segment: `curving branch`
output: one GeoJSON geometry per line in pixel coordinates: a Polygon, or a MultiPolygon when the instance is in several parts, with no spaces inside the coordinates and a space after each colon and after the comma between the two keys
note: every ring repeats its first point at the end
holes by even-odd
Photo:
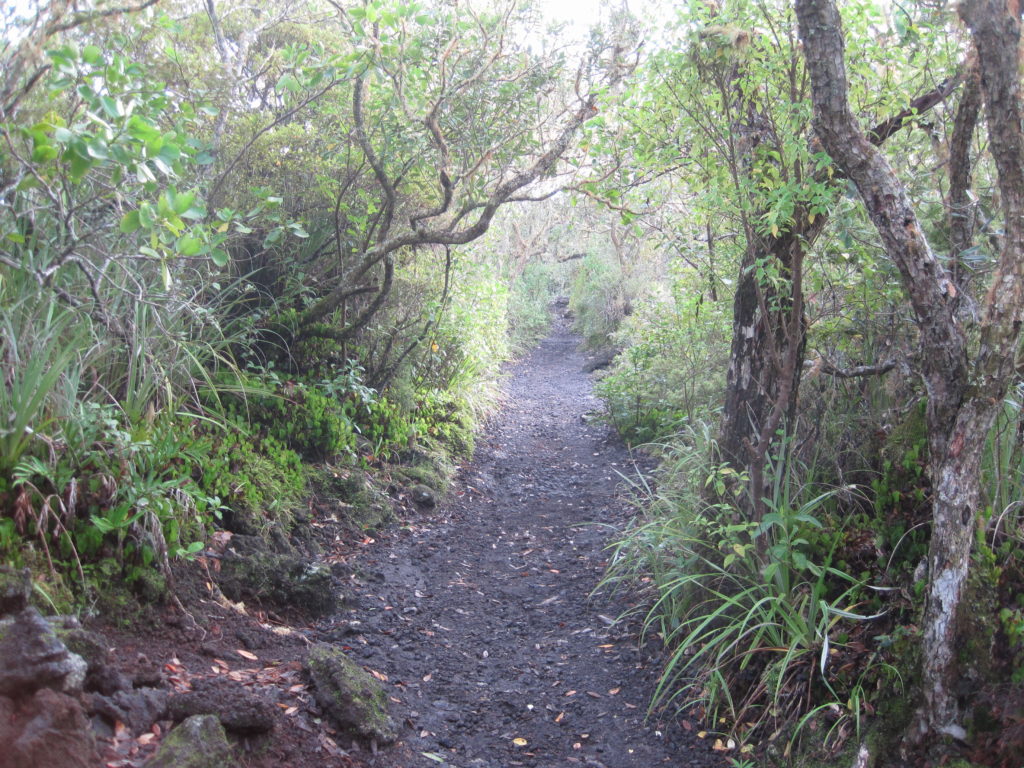
{"type": "MultiPolygon", "coordinates": [[[[517,192],[536,181],[549,171],[566,151],[583,123],[595,113],[595,97],[590,97],[563,126],[557,137],[540,156],[529,165],[496,186],[484,202],[474,205],[475,216],[472,222],[460,227],[462,216],[446,226],[431,228],[421,228],[388,237],[382,237],[389,229],[381,227],[382,239],[364,251],[353,266],[343,274],[338,287],[306,311],[300,321],[300,326],[306,328],[321,321],[340,306],[345,286],[361,279],[371,269],[391,254],[401,249],[413,246],[430,245],[452,246],[472,242],[487,231],[498,209],[513,198],[517,192]]],[[[367,160],[373,166],[373,156],[367,160]]]]}

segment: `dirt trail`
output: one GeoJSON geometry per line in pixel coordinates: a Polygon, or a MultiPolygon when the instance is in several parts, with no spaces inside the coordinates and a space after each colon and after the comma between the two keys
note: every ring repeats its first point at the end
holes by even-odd
{"type": "Polygon", "coordinates": [[[636,649],[635,629],[610,624],[624,606],[589,596],[601,575],[611,531],[605,524],[620,526],[629,513],[618,494],[619,472],[633,472],[629,454],[603,424],[588,423],[584,415],[600,407],[576,349],[579,340],[560,321],[552,335],[511,371],[506,405],[478,442],[477,458],[463,471],[458,491],[429,518],[388,535],[356,563],[358,576],[349,586],[350,611],[320,624],[318,638],[350,646],[352,658],[387,675],[396,702],[393,713],[404,730],[399,745],[380,751],[370,764],[384,768],[431,766],[590,766],[612,768],[725,764],[704,742],[675,723],[644,720],[656,670],[636,649]]]}

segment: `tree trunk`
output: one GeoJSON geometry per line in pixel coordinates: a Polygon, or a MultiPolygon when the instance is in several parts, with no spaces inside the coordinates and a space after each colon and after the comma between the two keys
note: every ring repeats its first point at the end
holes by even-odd
{"type": "Polygon", "coordinates": [[[792,284],[794,265],[801,265],[804,250],[820,235],[826,217],[820,215],[814,223],[801,226],[795,223],[793,229],[778,236],[758,239],[755,247],[756,255],[751,255],[751,249],[741,265],[733,307],[733,331],[722,419],[719,432],[719,448],[722,460],[738,472],[751,472],[753,460],[761,453],[760,437],[765,425],[773,421],[772,410],[779,409],[782,423],[789,424],[794,420],[806,337],[803,318],[793,318],[794,304],[802,304],[802,296],[779,297],[765,287],[759,287],[752,266],[759,260],[773,260],[792,284]],[[794,355],[789,346],[788,336],[792,328],[798,329],[795,337],[797,365],[784,370],[783,362],[794,355]],[[784,390],[784,403],[778,400],[784,390]]]}
{"type": "MultiPolygon", "coordinates": [[[[753,481],[750,495],[759,502],[761,491],[758,480],[763,474],[766,458],[779,424],[788,431],[795,422],[803,358],[806,344],[806,325],[802,317],[794,317],[793,308],[802,304],[802,297],[792,291],[795,273],[825,227],[829,217],[823,212],[812,219],[798,209],[789,229],[774,236],[768,235],[753,238],[740,269],[733,308],[733,332],[723,411],[718,443],[721,459],[737,472],[746,472],[753,481]],[[790,282],[792,295],[780,298],[769,286],[758,287],[753,268],[757,261],[776,263],[790,282]]],[[[902,128],[908,118],[921,115],[941,103],[954,89],[960,78],[952,77],[913,100],[907,107],[872,128],[865,137],[871,145],[878,146],[902,128]]],[[[830,177],[823,173],[814,181],[842,184],[844,177],[841,171],[830,177]]]]}
{"type": "Polygon", "coordinates": [[[1024,142],[1020,120],[1019,65],[1020,10],[1015,0],[965,0],[960,10],[971,29],[979,56],[993,156],[996,161],[1006,222],[1003,248],[985,304],[977,356],[968,360],[966,335],[956,318],[957,289],[931,250],[903,186],[884,157],[865,137],[849,107],[841,19],[834,0],[795,0],[811,80],[816,133],[835,162],[855,184],[887,252],[897,266],[919,329],[924,381],[928,397],[927,420],[931,479],[934,487],[933,524],[929,555],[930,576],[923,635],[923,704],[908,741],[923,744],[935,733],[964,737],[955,693],[958,608],[968,572],[974,524],[980,496],[979,467],[986,439],[1013,375],[1013,361],[1024,315],[1022,297],[1024,278],[1024,142]]]}

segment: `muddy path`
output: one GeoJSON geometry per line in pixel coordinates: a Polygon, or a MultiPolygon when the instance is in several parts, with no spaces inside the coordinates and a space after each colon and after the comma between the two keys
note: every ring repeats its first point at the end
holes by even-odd
{"type": "Polygon", "coordinates": [[[369,764],[381,768],[425,766],[589,766],[611,768],[726,764],[695,733],[674,722],[645,718],[657,665],[638,651],[635,625],[617,625],[612,620],[627,606],[608,597],[590,597],[604,570],[605,547],[630,514],[620,494],[621,473],[635,472],[629,453],[608,429],[586,417],[600,407],[576,349],[578,341],[560,319],[550,337],[510,371],[505,405],[479,440],[475,460],[462,471],[458,488],[427,517],[392,530],[360,558],[347,587],[348,611],[325,620],[317,628],[318,639],[343,644],[355,660],[385,675],[392,690],[393,713],[403,730],[399,743],[369,758],[369,764]]]}

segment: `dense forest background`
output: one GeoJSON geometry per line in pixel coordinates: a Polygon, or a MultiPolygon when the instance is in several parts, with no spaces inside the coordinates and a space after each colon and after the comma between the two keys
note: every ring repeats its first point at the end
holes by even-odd
{"type": "Polygon", "coordinates": [[[1001,766],[1024,749],[1024,562],[1021,545],[1024,429],[1017,359],[1023,307],[1024,160],[1019,93],[1020,9],[1013,1],[846,2],[737,0],[615,11],[581,41],[550,27],[531,2],[263,2],[150,0],[134,5],[48,3],[4,7],[0,98],[0,551],[6,564],[33,569],[38,600],[57,611],[90,611],[116,583],[150,599],[172,589],[173,565],[194,558],[217,528],[271,535],[294,527],[310,494],[346,500],[355,526],[380,525],[388,483],[445,485],[497,397],[500,365],[545,334],[552,299],[567,294],[577,329],[595,354],[612,360],[597,383],[611,425],[661,463],[653,479],[634,479],[638,518],[613,549],[606,584],[646,594],[644,625],[667,649],[655,707],[697,706],[744,760],[807,749],[831,758],[878,726],[892,753],[936,755],[949,744],[970,742],[979,761],[1001,766]]]}

